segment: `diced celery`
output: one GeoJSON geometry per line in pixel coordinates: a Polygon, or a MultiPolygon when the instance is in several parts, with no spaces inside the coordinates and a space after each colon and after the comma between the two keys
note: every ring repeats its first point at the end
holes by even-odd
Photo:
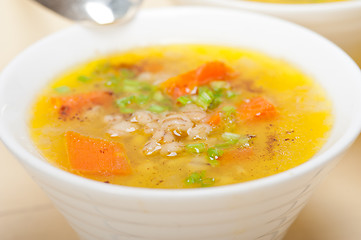
{"type": "Polygon", "coordinates": [[[242,136],[238,134],[227,132],[226,132],[222,134],[222,139],[225,140],[225,143],[222,143],[215,146],[215,147],[220,148],[227,148],[235,145],[236,143],[238,147],[248,147],[249,145],[249,138],[246,136],[242,136]]]}
{"type": "Polygon", "coordinates": [[[134,102],[136,98],[133,94],[132,96],[124,97],[116,100],[116,103],[118,107],[124,108],[128,105],[134,102]]]}
{"type": "Polygon", "coordinates": [[[206,93],[209,97],[209,98],[213,99],[214,98],[214,94],[212,90],[209,88],[205,86],[201,86],[203,87],[199,87],[198,91],[198,95],[201,95],[206,93]]]}
{"type": "Polygon", "coordinates": [[[149,91],[151,91],[156,87],[146,82],[139,81],[130,79],[124,79],[123,82],[123,91],[126,92],[138,92],[144,90],[149,91]]]}
{"type": "Polygon", "coordinates": [[[202,187],[207,187],[212,186],[215,182],[215,178],[205,177],[205,171],[200,171],[202,172],[194,172],[192,173],[186,178],[185,183],[188,185],[198,185],[202,187]]]}
{"type": "Polygon", "coordinates": [[[219,164],[219,162],[217,160],[223,155],[224,151],[222,149],[213,147],[207,150],[208,159],[209,163],[211,163],[212,166],[215,166],[219,164]]]}
{"type": "Polygon", "coordinates": [[[196,143],[194,144],[190,144],[186,145],[186,149],[188,152],[195,153],[201,153],[205,151],[206,149],[206,145],[203,143],[196,143]]]}
{"type": "Polygon", "coordinates": [[[186,105],[192,103],[192,99],[190,97],[186,96],[179,96],[181,97],[177,98],[177,102],[181,103],[182,105],[186,105]]]}
{"type": "Polygon", "coordinates": [[[220,149],[216,148],[212,147],[214,148],[209,148],[207,152],[209,157],[213,159],[217,159],[216,160],[223,155],[224,151],[220,149]]]}
{"type": "Polygon", "coordinates": [[[188,184],[193,184],[199,182],[202,177],[201,173],[196,172],[191,174],[186,178],[185,182],[188,184]]]}
{"type": "Polygon", "coordinates": [[[141,90],[141,82],[133,80],[128,79],[124,79],[123,82],[123,91],[126,92],[139,92],[137,91],[141,90]]]}
{"type": "Polygon", "coordinates": [[[224,106],[222,109],[222,118],[225,128],[226,131],[234,131],[236,126],[237,119],[236,114],[236,108],[233,106],[224,106]]]}
{"type": "Polygon", "coordinates": [[[214,93],[207,87],[200,87],[198,91],[198,96],[195,101],[196,104],[204,109],[207,109],[208,107],[213,101],[215,97],[214,98],[214,93]]]}
{"type": "Polygon", "coordinates": [[[222,139],[226,141],[231,141],[229,142],[237,143],[238,141],[239,139],[240,141],[241,136],[238,134],[233,133],[229,132],[226,132],[222,134],[222,139]]]}
{"type": "Polygon", "coordinates": [[[222,111],[226,114],[230,114],[236,112],[236,108],[233,106],[224,106],[222,109],[222,111]]]}
{"type": "Polygon", "coordinates": [[[153,104],[149,106],[148,110],[154,113],[161,113],[168,110],[168,108],[157,104],[153,104]]]}
{"type": "Polygon", "coordinates": [[[230,89],[230,84],[228,82],[224,81],[212,81],[210,84],[211,88],[215,91],[219,91],[224,89],[226,90],[230,89]]]}
{"type": "Polygon", "coordinates": [[[213,101],[209,106],[208,108],[210,109],[214,109],[218,107],[223,101],[222,97],[215,97],[213,101]]]}
{"type": "Polygon", "coordinates": [[[138,95],[137,97],[136,95],[135,102],[136,103],[140,105],[148,103],[150,99],[150,96],[148,95],[138,95]]]}

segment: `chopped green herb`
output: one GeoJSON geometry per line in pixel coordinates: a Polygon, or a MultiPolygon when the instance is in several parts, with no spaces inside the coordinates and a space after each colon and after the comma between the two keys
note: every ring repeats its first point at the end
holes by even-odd
{"type": "Polygon", "coordinates": [[[227,132],[226,132],[222,134],[222,139],[226,142],[215,145],[215,148],[224,149],[237,145],[239,147],[248,147],[249,145],[249,137],[245,136],[242,136],[238,134],[227,132]]]}
{"type": "Polygon", "coordinates": [[[201,87],[200,87],[198,91],[198,96],[195,101],[196,104],[201,107],[205,109],[209,108],[208,107],[213,101],[215,97],[214,98],[214,93],[207,87],[203,87],[205,86],[201,87]]]}
{"type": "Polygon", "coordinates": [[[228,142],[228,141],[230,142],[237,143],[241,137],[239,134],[232,133],[228,132],[226,132],[222,134],[222,139],[228,142]]]}
{"type": "Polygon", "coordinates": [[[81,76],[78,76],[77,80],[84,83],[87,83],[91,81],[91,78],[89,76],[83,75],[79,75],[81,76]]]}
{"type": "Polygon", "coordinates": [[[137,97],[136,95],[135,102],[136,103],[140,105],[148,103],[150,99],[150,96],[148,95],[138,95],[137,97]]]}
{"type": "Polygon", "coordinates": [[[53,89],[58,93],[67,93],[71,91],[71,89],[67,86],[60,86],[53,89]]]}
{"type": "Polygon", "coordinates": [[[189,175],[186,179],[185,181],[187,185],[199,185],[202,187],[208,187],[213,185],[215,181],[215,178],[205,177],[205,171],[200,171],[202,172],[194,172],[189,175]]]}
{"type": "Polygon", "coordinates": [[[224,106],[222,109],[222,111],[226,114],[231,114],[236,112],[236,108],[233,106],[224,106]]]}
{"type": "Polygon", "coordinates": [[[177,102],[181,103],[182,105],[186,105],[192,103],[192,99],[190,97],[186,96],[181,96],[177,98],[177,102]]]}
{"type": "Polygon", "coordinates": [[[213,147],[207,150],[208,159],[212,166],[215,166],[219,164],[219,162],[217,160],[223,155],[224,151],[222,149],[213,147]]]}
{"type": "Polygon", "coordinates": [[[186,179],[186,183],[188,184],[192,184],[201,182],[203,177],[205,174],[205,172],[203,171],[201,172],[195,172],[190,174],[186,179]]]}
{"type": "Polygon", "coordinates": [[[235,125],[237,120],[236,115],[236,108],[232,106],[224,106],[222,109],[222,113],[221,115],[223,123],[224,121],[226,131],[233,131],[236,125],[235,125]]]}
{"type": "Polygon", "coordinates": [[[230,89],[230,84],[228,82],[224,81],[212,81],[210,84],[211,88],[215,91],[226,90],[230,89]]]}
{"type": "Polygon", "coordinates": [[[203,143],[197,143],[193,144],[190,144],[186,145],[186,149],[188,152],[195,153],[201,153],[206,151],[206,145],[203,143]]]}
{"type": "Polygon", "coordinates": [[[142,87],[142,83],[138,81],[128,79],[124,79],[123,82],[123,91],[126,92],[138,92],[142,87]]]}
{"type": "Polygon", "coordinates": [[[154,89],[156,87],[146,82],[143,82],[135,80],[128,79],[124,79],[123,82],[123,91],[126,92],[138,92],[144,90],[150,91],[154,89]]]}
{"type": "Polygon", "coordinates": [[[213,101],[208,108],[210,109],[214,109],[218,107],[223,101],[223,98],[221,96],[217,96],[217,94],[215,94],[215,97],[213,101]]]}
{"type": "Polygon", "coordinates": [[[223,155],[224,151],[223,153],[223,150],[216,148],[209,148],[207,152],[209,157],[213,159],[217,159],[216,160],[223,155]]]}
{"type": "Polygon", "coordinates": [[[168,110],[168,108],[157,104],[153,104],[149,106],[148,110],[154,113],[161,113],[167,110],[168,110]]]}
{"type": "Polygon", "coordinates": [[[117,106],[121,108],[125,108],[128,105],[134,102],[136,98],[133,94],[132,96],[130,96],[118,99],[116,101],[117,106]]]}

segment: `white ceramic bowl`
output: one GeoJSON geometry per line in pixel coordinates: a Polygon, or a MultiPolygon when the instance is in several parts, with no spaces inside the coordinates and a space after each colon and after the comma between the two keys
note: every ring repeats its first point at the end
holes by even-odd
{"type": "Polygon", "coordinates": [[[262,13],[278,17],[299,24],[319,33],[334,42],[342,48],[361,66],[361,0],[351,0],[340,2],[313,4],[280,4],[256,2],[244,0],[172,0],[176,3],[181,4],[190,4],[214,6],[245,10],[262,13]]]}
{"type": "Polygon", "coordinates": [[[340,156],[355,139],[360,132],[361,124],[361,74],[358,67],[343,51],[327,40],[312,32],[296,25],[280,20],[256,14],[236,11],[201,8],[169,8],[157,10],[142,11],[135,20],[124,26],[112,26],[101,28],[87,28],[75,26],[50,36],[34,45],[15,58],[2,73],[0,79],[0,136],[4,143],[19,160],[37,183],[41,186],[82,239],[93,240],[106,239],[189,240],[201,239],[214,240],[242,239],[247,240],[255,239],[260,240],[281,239],[290,225],[306,202],[316,185],[336,163],[340,156]],[[61,170],[46,162],[34,147],[28,135],[28,115],[29,106],[38,91],[57,75],[75,65],[100,55],[144,45],[193,42],[219,44],[253,49],[290,62],[322,84],[330,96],[334,105],[335,124],[329,140],[321,152],[305,163],[291,170],[269,177],[245,183],[219,187],[196,189],[167,190],[124,187],[97,182],[77,176],[61,170]]]}

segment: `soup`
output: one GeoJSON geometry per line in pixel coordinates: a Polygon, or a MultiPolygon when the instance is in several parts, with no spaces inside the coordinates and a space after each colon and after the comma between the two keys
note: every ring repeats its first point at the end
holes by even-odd
{"type": "Polygon", "coordinates": [[[108,183],[130,186],[153,188],[187,188],[217,186],[248,181],[279,173],[302,164],[318,152],[326,141],[332,125],[331,104],[321,87],[313,80],[286,62],[247,50],[211,45],[169,45],[139,48],[94,60],[76,67],[53,81],[40,93],[31,110],[30,131],[34,143],[46,159],[63,170],[88,178],[108,183]]]}

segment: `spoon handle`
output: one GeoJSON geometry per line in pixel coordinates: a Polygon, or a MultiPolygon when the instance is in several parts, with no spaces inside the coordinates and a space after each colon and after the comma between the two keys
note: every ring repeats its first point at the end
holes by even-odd
{"type": "Polygon", "coordinates": [[[71,20],[76,21],[89,21],[101,25],[106,24],[110,24],[116,22],[125,22],[131,19],[135,14],[139,8],[143,0],[62,0],[58,1],[50,0],[34,0],[45,7],[62,16],[71,20]]]}

